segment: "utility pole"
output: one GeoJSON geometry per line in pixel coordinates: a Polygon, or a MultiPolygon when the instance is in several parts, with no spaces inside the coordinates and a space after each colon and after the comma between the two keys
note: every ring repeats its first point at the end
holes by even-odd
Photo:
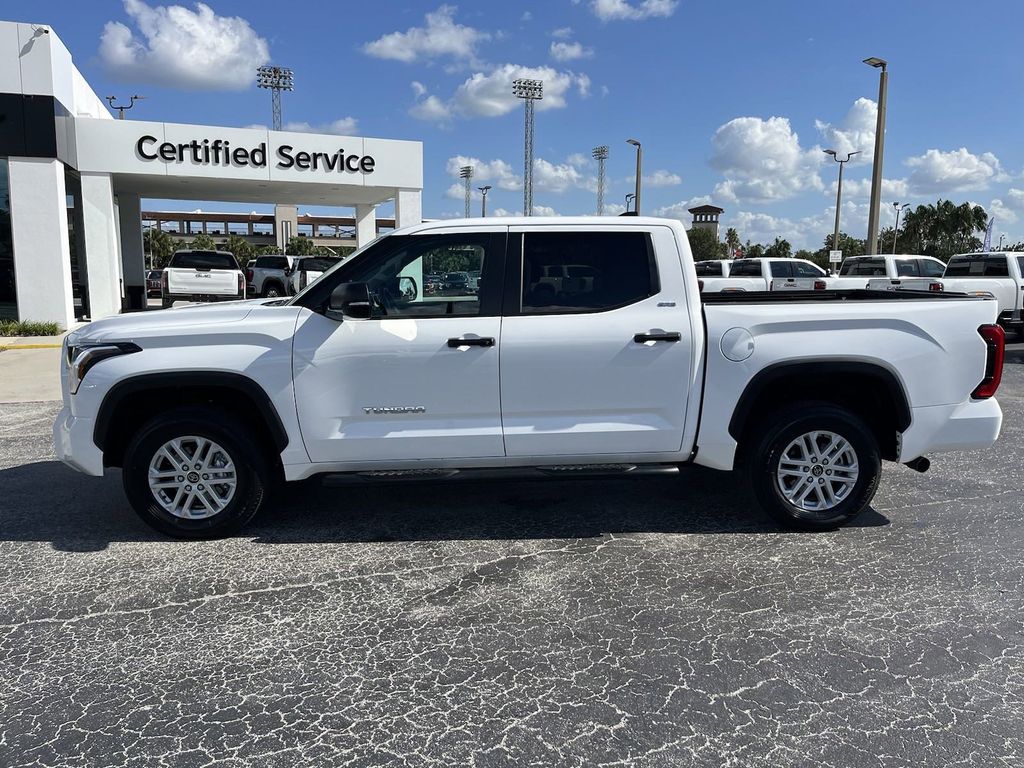
{"type": "Polygon", "coordinates": [[[636,150],[635,190],[634,199],[634,211],[636,215],[640,214],[641,189],[642,169],[642,147],[640,142],[634,139],[628,139],[627,143],[635,146],[636,150]]]}
{"type": "Polygon", "coordinates": [[[273,130],[280,131],[282,124],[281,101],[281,90],[294,91],[294,78],[293,71],[289,68],[270,66],[262,66],[257,69],[257,87],[272,90],[272,122],[273,130]]]}
{"type": "Polygon", "coordinates": [[[130,109],[134,106],[136,101],[148,98],[141,95],[131,95],[129,105],[115,105],[116,96],[109,96],[105,97],[111,108],[119,111],[118,119],[123,120],[125,119],[125,111],[130,109]]]}
{"type": "Polygon", "coordinates": [[[464,217],[468,219],[471,215],[471,181],[473,174],[473,166],[462,166],[459,171],[459,177],[463,180],[464,186],[464,217]]]}
{"type": "Polygon", "coordinates": [[[869,57],[862,62],[880,70],[875,141],[869,213],[868,238],[868,255],[878,254],[878,233],[880,210],[880,202],[883,167],[883,158],[888,76],[886,68],[887,64],[885,60],[875,57],[869,57]]]}
{"type": "Polygon", "coordinates": [[[543,80],[519,78],[513,81],[513,95],[524,101],[525,126],[524,131],[524,216],[532,216],[533,200],[533,162],[534,140],[534,102],[543,98],[543,80]]]}
{"type": "Polygon", "coordinates": [[[609,156],[609,147],[605,144],[592,149],[592,156],[597,162],[598,169],[597,178],[597,215],[602,216],[604,212],[605,174],[605,163],[609,156]]]}
{"type": "Polygon", "coordinates": [[[481,207],[481,218],[486,218],[486,204],[487,194],[492,187],[490,185],[486,185],[478,188],[481,193],[482,198],[481,207]]]}

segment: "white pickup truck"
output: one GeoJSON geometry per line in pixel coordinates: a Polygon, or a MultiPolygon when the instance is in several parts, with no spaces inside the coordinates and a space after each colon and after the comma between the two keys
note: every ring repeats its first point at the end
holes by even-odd
{"type": "Polygon", "coordinates": [[[950,292],[993,298],[998,302],[998,322],[1008,330],[1021,331],[1024,327],[1021,308],[1024,301],[1024,254],[1015,252],[984,252],[955,255],[951,257],[941,277],[908,278],[904,279],[873,279],[868,281],[868,288],[875,290],[906,291],[950,292]]]}
{"type": "MultiPolygon", "coordinates": [[[[558,477],[590,473],[676,472],[689,463],[720,470],[742,469],[761,507],[789,526],[820,530],[842,525],[868,506],[876,490],[883,458],[926,470],[930,453],[991,446],[1003,419],[994,395],[1000,381],[1004,338],[991,301],[956,295],[854,291],[700,294],[690,248],[680,221],[637,217],[600,220],[565,217],[438,221],[406,228],[375,240],[290,299],[258,300],[131,314],[92,323],[68,335],[62,357],[63,404],[53,430],[56,455],[77,470],[100,478],[107,467],[120,467],[127,499],[146,522],[167,534],[190,538],[224,535],[246,523],[262,505],[266,487],[276,481],[328,476],[333,482],[467,477],[499,471],[558,477]],[[465,295],[423,295],[422,275],[442,258],[451,270],[482,271],[479,292],[465,295]],[[544,278],[558,265],[587,266],[588,280],[555,291],[544,278]]],[[[687,491],[686,472],[681,472],[679,495],[687,491]]]]}
{"type": "Polygon", "coordinates": [[[881,254],[850,257],[844,260],[837,276],[827,278],[828,289],[863,289],[867,287],[870,279],[880,279],[901,280],[907,278],[922,277],[928,279],[941,277],[946,265],[939,259],[929,256],[905,254],[881,254]]]}
{"type": "Polygon", "coordinates": [[[179,250],[173,254],[168,265],[162,272],[161,283],[162,304],[164,308],[172,307],[176,301],[201,302],[245,299],[246,295],[246,279],[233,254],[226,251],[192,250],[179,250]]]}
{"type": "Polygon", "coordinates": [[[819,290],[826,290],[825,271],[811,262],[802,259],[761,257],[757,258],[734,259],[730,262],[724,277],[698,275],[700,282],[701,293],[819,290]]]}

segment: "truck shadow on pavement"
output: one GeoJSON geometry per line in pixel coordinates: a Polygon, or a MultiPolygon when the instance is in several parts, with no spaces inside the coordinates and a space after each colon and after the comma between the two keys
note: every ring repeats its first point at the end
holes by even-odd
{"type": "MultiPolygon", "coordinates": [[[[568,479],[405,482],[389,484],[370,482],[334,487],[323,486],[314,481],[288,484],[275,493],[261,514],[236,537],[262,543],[345,543],[493,539],[588,539],[610,534],[641,533],[720,534],[785,532],[756,508],[736,475],[690,466],[674,477],[596,477],[568,479]]],[[[85,477],[52,460],[0,469],[0,540],[51,542],[55,549],[71,552],[99,551],[116,542],[168,540],[142,524],[123,497],[119,471],[111,469],[103,479],[85,477]]],[[[850,524],[855,528],[888,525],[889,519],[870,508],[850,524]]]]}

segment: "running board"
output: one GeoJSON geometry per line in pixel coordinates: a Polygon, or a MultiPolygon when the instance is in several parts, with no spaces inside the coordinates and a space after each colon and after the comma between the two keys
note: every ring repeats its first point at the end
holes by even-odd
{"type": "Polygon", "coordinates": [[[532,479],[556,477],[565,478],[592,476],[614,476],[667,475],[680,473],[680,466],[675,464],[573,464],[532,467],[444,469],[397,469],[325,474],[319,476],[324,485],[335,486],[363,482],[377,483],[442,480],[489,480],[532,479]]]}

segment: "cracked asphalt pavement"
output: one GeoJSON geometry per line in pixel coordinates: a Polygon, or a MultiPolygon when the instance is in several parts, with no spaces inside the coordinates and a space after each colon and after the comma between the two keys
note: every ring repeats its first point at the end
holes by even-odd
{"type": "Polygon", "coordinates": [[[696,468],[668,477],[291,488],[239,538],[187,544],[163,539],[139,523],[122,496],[118,473],[88,479],[55,462],[48,444],[55,403],[0,405],[0,766],[675,766],[1024,766],[1024,565],[1022,561],[1024,346],[1013,347],[999,397],[1007,417],[1000,443],[986,453],[937,455],[927,475],[887,463],[875,505],[851,526],[827,535],[783,532],[761,518],[733,477],[696,468]]]}

